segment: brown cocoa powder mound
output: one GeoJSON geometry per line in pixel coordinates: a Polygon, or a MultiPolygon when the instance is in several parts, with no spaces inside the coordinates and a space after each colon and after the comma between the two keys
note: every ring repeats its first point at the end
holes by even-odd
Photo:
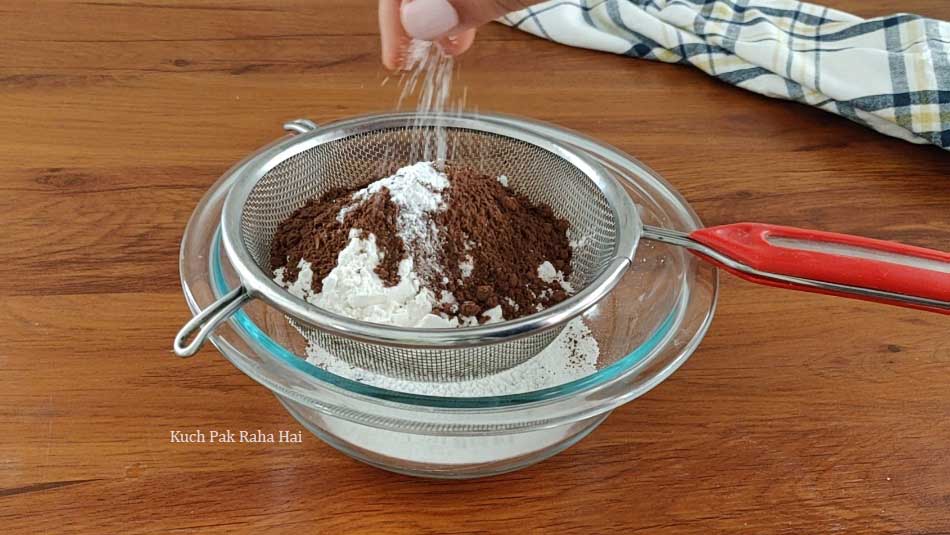
{"type": "Polygon", "coordinates": [[[412,254],[416,266],[435,260],[441,267],[441,273],[425,283],[438,297],[443,289],[452,292],[459,304],[439,306],[435,311],[450,317],[462,315],[485,321],[484,311],[500,305],[507,321],[537,312],[538,305],[546,308],[566,299],[567,295],[557,282],[547,284],[537,276],[538,265],[548,260],[567,277],[571,274],[571,250],[567,236],[568,222],[558,217],[546,206],[533,204],[527,197],[506,188],[493,177],[451,167],[447,171],[452,185],[442,193],[448,208],[433,215],[433,220],[440,233],[441,256],[434,259],[420,251],[406,251],[395,224],[399,211],[385,188],[365,202],[348,212],[342,223],[336,219],[341,209],[353,203],[352,194],[365,186],[334,190],[306,203],[278,227],[271,249],[271,269],[285,268],[284,281],[294,281],[299,274],[298,263],[302,258],[310,262],[313,272],[313,291],[322,292],[322,281],[336,266],[338,255],[348,244],[350,228],[360,228],[364,236],[373,233],[384,258],[375,271],[388,287],[399,283],[398,264],[407,254],[412,254]],[[470,255],[475,268],[467,278],[462,276],[460,265],[470,255]]]}
{"type": "Polygon", "coordinates": [[[337,189],[309,201],[278,226],[272,243],[270,259],[270,269],[285,268],[284,281],[295,281],[299,274],[298,262],[302,259],[309,261],[314,274],[312,288],[317,293],[322,291],[323,279],[336,267],[338,255],[348,245],[350,229],[361,229],[364,240],[370,234],[375,235],[377,247],[382,254],[382,259],[375,271],[387,287],[399,283],[398,266],[405,253],[402,240],[398,237],[396,222],[399,208],[392,202],[389,191],[385,188],[346,214],[342,223],[336,220],[340,210],[353,203],[352,194],[363,187],[347,189],[337,189]]]}
{"type": "MultiPolygon", "coordinates": [[[[433,217],[443,236],[441,263],[449,280],[438,285],[453,293],[463,315],[478,317],[481,322],[486,320],[482,313],[500,304],[507,321],[537,312],[537,305],[547,308],[566,299],[567,295],[557,282],[546,283],[537,275],[538,266],[545,261],[550,262],[568,278],[571,273],[572,252],[567,235],[569,224],[565,219],[557,217],[548,206],[534,204],[525,196],[506,188],[493,177],[477,174],[467,170],[449,168],[451,187],[444,193],[448,208],[433,217]],[[467,278],[462,276],[460,265],[470,254],[475,268],[467,278]]],[[[454,307],[442,307],[442,312],[451,315],[454,307]]]]}

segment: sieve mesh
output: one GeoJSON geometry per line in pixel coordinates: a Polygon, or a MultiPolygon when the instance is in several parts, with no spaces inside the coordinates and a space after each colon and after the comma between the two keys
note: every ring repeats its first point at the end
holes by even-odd
{"type": "Polygon", "coordinates": [[[492,345],[453,349],[405,348],[351,339],[327,333],[309,325],[288,317],[291,324],[309,341],[335,355],[340,356],[351,365],[396,377],[422,381],[433,381],[473,379],[515,367],[543,351],[560,333],[563,328],[554,328],[522,338],[492,345]]]}
{"type": "MultiPolygon", "coordinates": [[[[568,236],[575,245],[570,282],[577,290],[591,284],[617,256],[618,242],[617,217],[608,198],[583,171],[559,155],[521,139],[474,129],[446,127],[446,139],[451,163],[490,176],[506,175],[511,188],[525,195],[534,202],[548,205],[559,216],[570,222],[568,236]]],[[[388,175],[396,168],[416,163],[424,143],[431,142],[431,128],[406,126],[373,130],[322,143],[287,158],[264,174],[248,194],[240,218],[241,239],[253,262],[265,273],[270,273],[269,263],[271,242],[278,225],[308,200],[335,188],[349,187],[388,175]]],[[[318,323],[298,315],[289,319],[308,340],[357,366],[393,376],[418,380],[455,380],[479,377],[510,368],[535,356],[556,338],[564,325],[533,332],[521,338],[496,342],[490,341],[469,347],[439,349],[401,346],[342,337],[320,328],[318,323]]]]}

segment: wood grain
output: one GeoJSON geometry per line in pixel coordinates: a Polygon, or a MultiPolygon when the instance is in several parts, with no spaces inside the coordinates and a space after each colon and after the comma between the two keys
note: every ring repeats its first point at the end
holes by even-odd
{"type": "MultiPolygon", "coordinates": [[[[0,255],[0,486],[0,523],[8,533],[139,533],[284,531],[334,533],[621,532],[628,533],[950,533],[950,325],[944,317],[807,294],[780,293],[724,277],[717,317],[705,342],[684,368],[650,394],[616,411],[595,434],[563,454],[522,472],[473,482],[432,482],[391,475],[350,460],[308,435],[303,445],[170,445],[170,429],[298,429],[272,396],[209,349],[190,361],[176,360],[169,350],[173,334],[188,315],[177,282],[177,245],[189,213],[210,183],[233,162],[278,135],[281,122],[301,115],[321,121],[393,107],[397,91],[379,66],[372,0],[209,0],[115,1],[9,0],[0,7],[0,255]]],[[[686,68],[567,48],[497,26],[487,27],[461,67],[471,106],[552,121],[594,136],[634,154],[676,184],[708,224],[750,220],[808,226],[950,249],[950,160],[945,152],[887,138],[820,111],[743,92],[686,68]]],[[[827,3],[868,17],[898,9],[888,0],[833,0],[827,3]]],[[[946,0],[905,0],[899,9],[945,19],[950,15],[946,0]]]]}

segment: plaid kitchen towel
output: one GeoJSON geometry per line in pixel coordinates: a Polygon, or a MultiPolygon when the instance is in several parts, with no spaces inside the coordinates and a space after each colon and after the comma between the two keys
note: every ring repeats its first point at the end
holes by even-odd
{"type": "Polygon", "coordinates": [[[801,102],[835,113],[888,135],[916,143],[932,143],[950,151],[950,23],[909,14],[900,14],[867,20],[829,8],[792,0],[552,0],[505,16],[499,22],[563,44],[673,63],[690,64],[723,81],[767,96],[801,102]]]}

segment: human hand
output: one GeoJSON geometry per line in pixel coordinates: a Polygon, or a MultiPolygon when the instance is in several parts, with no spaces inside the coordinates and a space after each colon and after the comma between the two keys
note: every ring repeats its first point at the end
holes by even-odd
{"type": "Polygon", "coordinates": [[[476,28],[509,13],[545,0],[379,0],[379,23],[382,42],[382,61],[387,68],[395,70],[402,67],[406,50],[412,38],[438,42],[449,55],[459,55],[470,48],[475,38],[476,28]]]}

